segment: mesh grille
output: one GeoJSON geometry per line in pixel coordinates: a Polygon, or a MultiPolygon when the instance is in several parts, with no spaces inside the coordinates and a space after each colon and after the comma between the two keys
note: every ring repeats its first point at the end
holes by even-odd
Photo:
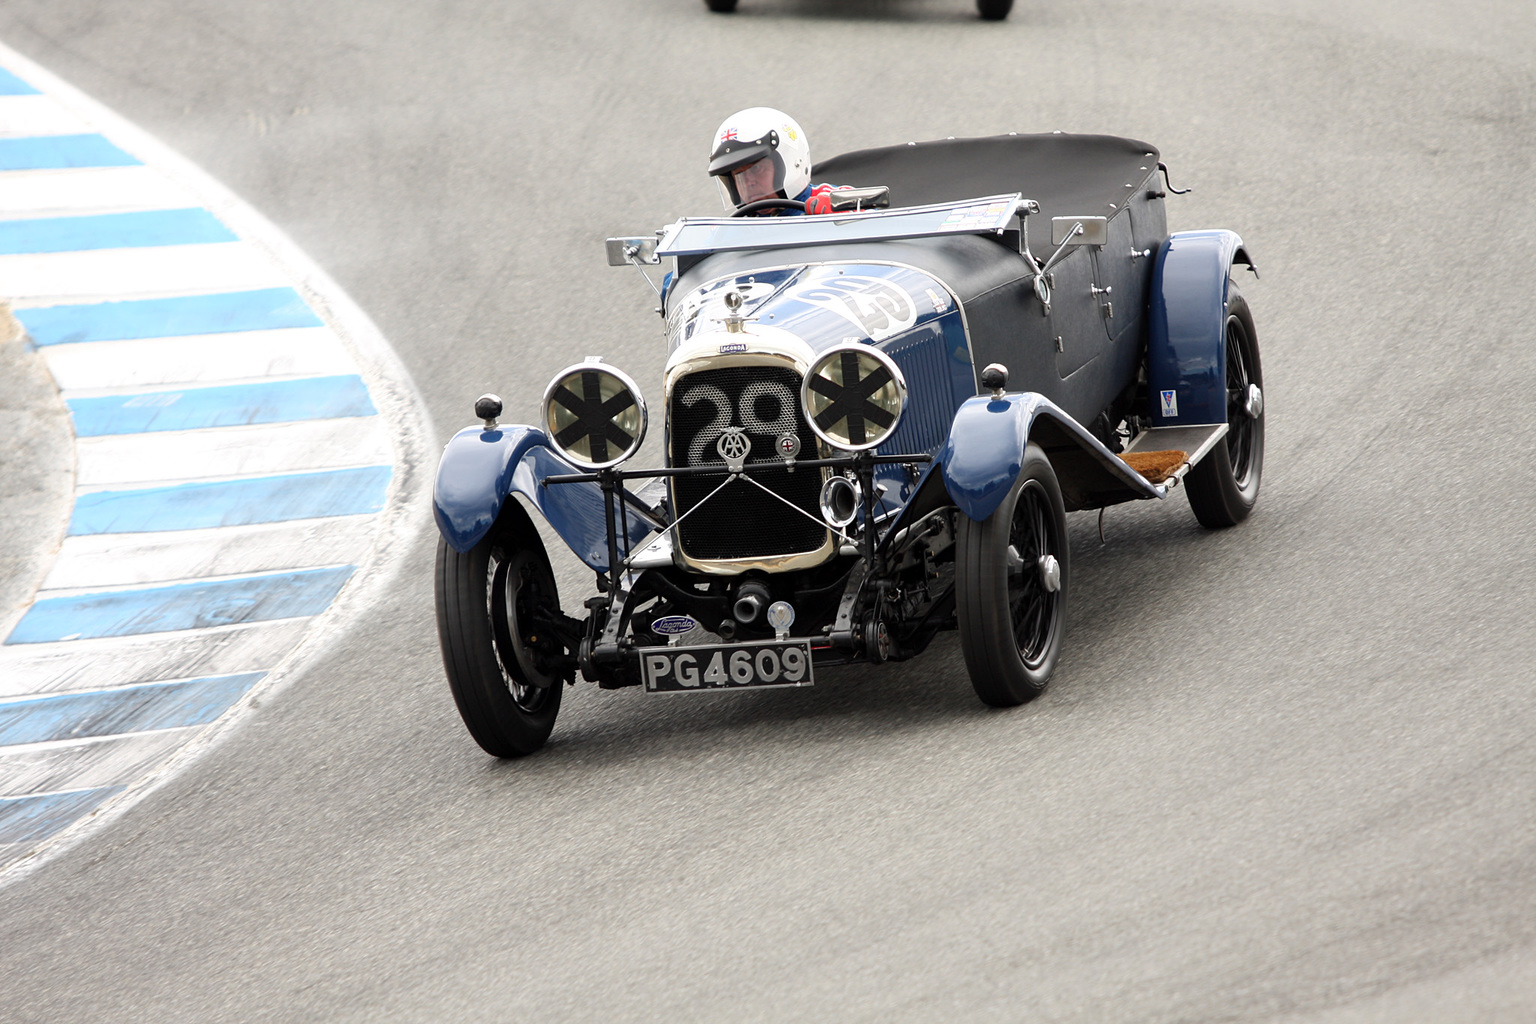
{"type": "MultiPolygon", "coordinates": [[[[752,443],[747,463],[778,462],[773,443],[780,434],[791,430],[800,438],[802,458],[815,456],[817,440],[802,416],[799,401],[800,376],[791,369],[773,366],[742,366],[700,371],[681,378],[673,388],[669,416],[672,466],[723,465],[714,443],[728,426],[741,426],[752,443]]],[[[828,533],[818,514],[821,472],[804,468],[793,473],[781,468],[754,474],[754,480],[816,517],[815,521],[795,513],[776,498],[744,480],[733,481],[678,527],[680,547],[688,555],[701,560],[770,557],[813,551],[825,543],[828,533]]],[[[680,477],[671,481],[678,516],[690,511],[719,485],[724,477],[710,476],[696,478],[680,477]]]]}

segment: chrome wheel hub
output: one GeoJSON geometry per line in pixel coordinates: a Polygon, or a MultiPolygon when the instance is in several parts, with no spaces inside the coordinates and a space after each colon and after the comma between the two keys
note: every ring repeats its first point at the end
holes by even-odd
{"type": "Polygon", "coordinates": [[[1264,402],[1262,391],[1259,385],[1250,383],[1248,387],[1243,409],[1247,416],[1251,419],[1257,419],[1263,414],[1264,402]]]}
{"type": "Polygon", "coordinates": [[[1039,557],[1037,563],[1041,584],[1047,592],[1054,593],[1060,591],[1061,581],[1060,566],[1058,560],[1052,555],[1046,554],[1039,557]]]}

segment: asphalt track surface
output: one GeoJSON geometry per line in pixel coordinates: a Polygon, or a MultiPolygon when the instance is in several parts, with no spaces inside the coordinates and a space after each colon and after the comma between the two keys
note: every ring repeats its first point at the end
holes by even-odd
{"type": "MultiPolygon", "coordinates": [[[[1528,440],[1536,421],[1531,313],[1536,12],[1523,2],[1019,3],[1008,23],[980,25],[959,0],[745,0],[738,16],[712,17],[694,0],[570,4],[13,0],[0,13],[0,38],[173,145],[272,219],[348,290],[398,349],[445,440],[482,390],[499,390],[512,417],[528,416],[550,374],[575,357],[602,352],[643,382],[658,380],[663,354],[650,295],[632,272],[605,267],[600,240],[717,207],[701,168],[711,129],[735,107],[767,102],[797,113],[820,154],[914,138],[1054,129],[1113,132],[1154,141],[1190,195],[1170,203],[1172,228],[1233,227],[1252,246],[1264,279],[1244,285],[1260,327],[1269,408],[1264,494],[1249,523],[1218,535],[1199,530],[1183,500],[1110,509],[1102,548],[1089,515],[1073,517],[1074,590],[1067,649],[1051,691],[1029,707],[996,713],[975,702],[952,640],[894,669],[828,672],[813,690],[664,699],[578,687],[544,753],[514,764],[487,759],[462,730],[442,679],[431,608],[432,528],[424,520],[414,566],[363,624],[193,766],[96,835],[0,891],[0,1020],[978,1019],[1108,1021],[1527,1021],[1536,1015],[1536,572],[1528,440]]],[[[567,564],[561,583],[572,605],[586,580],[567,564]]]]}

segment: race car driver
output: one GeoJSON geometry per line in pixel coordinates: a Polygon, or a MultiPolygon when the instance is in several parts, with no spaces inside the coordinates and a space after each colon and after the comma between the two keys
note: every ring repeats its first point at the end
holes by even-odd
{"type": "Polygon", "coordinates": [[[742,110],[728,117],[716,132],[708,169],[719,185],[726,210],[734,213],[754,202],[767,199],[792,200],[797,206],[784,205],[755,211],[748,215],[764,216],[830,213],[832,208],[828,193],[846,187],[810,183],[811,161],[806,135],[795,120],[781,111],[761,106],[742,110]]]}

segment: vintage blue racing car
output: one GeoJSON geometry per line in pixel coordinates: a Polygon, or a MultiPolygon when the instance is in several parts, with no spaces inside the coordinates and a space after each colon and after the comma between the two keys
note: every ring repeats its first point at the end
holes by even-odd
{"type": "Polygon", "coordinates": [[[974,691],[987,705],[1016,706],[1046,687],[1063,643],[1071,578],[1066,512],[1163,497],[1181,480],[1196,518],[1207,527],[1232,526],[1247,517],[1259,491],[1264,443],[1263,383],[1254,322],[1231,272],[1252,263],[1238,235],[1221,229],[1168,234],[1164,209],[1168,175],[1152,145],[1119,137],[1059,134],[945,140],[852,152],[816,167],[815,179],[853,182],[825,216],[684,218],[649,236],[608,240],[611,264],[672,264],[661,292],[669,353],[658,397],[665,465],[633,466],[653,409],[623,369],[596,358],[562,369],[548,385],[534,425],[500,424],[501,400],[482,395],[470,425],[446,445],[435,484],[437,620],[448,681],[469,733],[494,756],[526,755],[546,742],[567,684],[579,675],[607,689],[635,685],[656,693],[809,685],[824,666],[912,658],[942,630],[956,630],[974,691]],[[578,610],[562,608],[535,513],[595,575],[594,592],[578,610]]]}

